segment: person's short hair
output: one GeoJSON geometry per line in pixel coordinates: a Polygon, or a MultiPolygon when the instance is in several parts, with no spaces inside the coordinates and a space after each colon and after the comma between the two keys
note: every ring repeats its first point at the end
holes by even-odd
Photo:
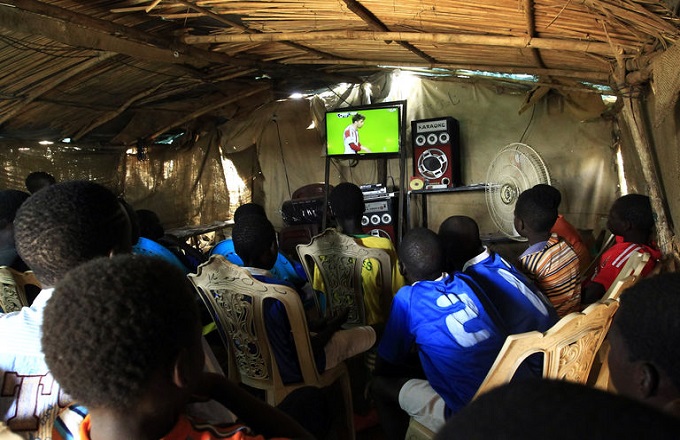
{"type": "Polygon", "coordinates": [[[541,196],[545,201],[553,204],[555,209],[557,209],[561,203],[562,198],[561,193],[558,189],[553,186],[546,184],[536,184],[533,188],[541,193],[541,196]]]}
{"type": "Polygon", "coordinates": [[[249,202],[241,205],[234,211],[233,219],[234,223],[238,223],[241,218],[246,217],[253,215],[258,215],[262,216],[267,217],[266,213],[263,207],[258,204],[253,202],[249,202]]]}
{"type": "Polygon", "coordinates": [[[612,206],[612,210],[617,214],[620,219],[630,222],[633,228],[643,231],[651,232],[654,227],[654,216],[651,205],[650,198],[647,196],[639,194],[628,194],[617,199],[612,206]]]}
{"type": "Polygon", "coordinates": [[[677,318],[677,313],[680,309],[680,272],[665,273],[649,278],[643,279],[623,292],[620,298],[620,306],[614,318],[613,324],[624,342],[630,357],[630,361],[639,361],[652,362],[668,376],[676,387],[680,390],[680,322],[677,318]]]}
{"type": "Polygon", "coordinates": [[[35,171],[37,172],[32,172],[26,177],[25,182],[26,187],[31,194],[32,194],[45,187],[53,185],[56,183],[56,179],[50,174],[46,172],[42,171],[35,171]]]}
{"type": "Polygon", "coordinates": [[[242,217],[238,223],[235,223],[232,229],[232,237],[235,253],[245,262],[251,261],[257,259],[270,249],[272,245],[276,240],[276,232],[271,222],[265,217],[258,215],[249,215],[251,216],[242,217]]]}
{"type": "Polygon", "coordinates": [[[0,191],[0,229],[3,229],[12,223],[13,223],[17,212],[21,205],[29,198],[30,194],[26,192],[17,190],[10,189],[0,191]]]}
{"type": "Polygon", "coordinates": [[[130,223],[127,215],[114,194],[102,185],[88,181],[69,181],[53,185],[35,193],[20,207],[15,219],[14,226],[16,247],[19,255],[33,271],[44,286],[53,286],[69,270],[96,257],[109,255],[113,250],[130,248],[130,223]]]}
{"type": "Polygon", "coordinates": [[[339,219],[354,219],[361,218],[365,210],[365,206],[364,202],[363,193],[357,185],[349,182],[343,182],[334,187],[329,196],[329,203],[334,216],[339,219]]]}
{"type": "Polygon", "coordinates": [[[539,232],[547,232],[551,229],[558,217],[557,209],[549,198],[544,197],[542,191],[531,188],[522,192],[517,199],[515,207],[515,216],[521,219],[532,231],[539,232]]]}
{"type": "Polygon", "coordinates": [[[133,409],[155,372],[172,364],[180,351],[193,345],[194,341],[199,344],[200,324],[197,305],[188,281],[182,272],[167,262],[148,256],[121,255],[110,258],[102,257],[87,262],[68,273],[58,284],[44,311],[42,345],[46,362],[53,376],[68,394],[86,407],[95,408],[107,407],[128,410],[133,409]]]}
{"type": "Polygon", "coordinates": [[[353,115],[352,120],[353,123],[358,121],[365,120],[366,118],[366,116],[362,114],[358,113],[357,113],[353,115]]]}
{"type": "Polygon", "coordinates": [[[165,233],[158,216],[155,212],[147,209],[140,209],[135,211],[139,226],[139,232],[140,236],[157,241],[163,237],[165,233]]]}
{"type": "Polygon", "coordinates": [[[398,253],[400,261],[404,266],[410,278],[414,280],[422,280],[435,279],[440,276],[444,270],[444,251],[442,243],[438,235],[432,231],[426,228],[415,228],[407,232],[402,239],[398,253]]]}
{"type": "Polygon", "coordinates": [[[480,396],[450,418],[445,425],[436,435],[435,440],[493,440],[500,439],[543,440],[600,439],[633,438],[676,439],[680,430],[680,421],[652,407],[619,395],[563,380],[526,379],[514,381],[496,388],[480,396]]]}
{"type": "Polygon", "coordinates": [[[447,263],[447,269],[451,270],[451,266],[458,270],[462,270],[462,266],[469,260],[477,255],[482,245],[479,233],[479,229],[475,220],[467,216],[450,216],[441,224],[438,233],[444,247],[447,263]]]}

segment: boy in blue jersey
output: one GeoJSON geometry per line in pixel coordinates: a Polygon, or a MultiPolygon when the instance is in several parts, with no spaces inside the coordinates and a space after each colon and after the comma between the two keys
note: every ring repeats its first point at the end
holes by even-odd
{"type": "Polygon", "coordinates": [[[488,372],[501,348],[507,334],[497,323],[495,311],[477,284],[469,277],[459,272],[450,276],[444,271],[445,261],[443,245],[436,233],[424,228],[417,228],[407,233],[402,240],[399,255],[405,277],[410,285],[402,287],[394,298],[390,316],[378,349],[379,363],[376,372],[385,376],[376,378],[373,391],[382,425],[389,439],[403,439],[411,416],[435,432],[444,425],[446,418],[457,411],[470,401],[488,372]],[[426,379],[415,379],[407,377],[394,377],[395,373],[407,362],[414,346],[418,353],[426,379]]]}
{"type": "Polygon", "coordinates": [[[462,271],[478,283],[495,307],[504,323],[505,327],[510,334],[516,334],[532,331],[545,332],[557,322],[557,315],[553,306],[545,296],[527,277],[499,255],[481,244],[477,222],[466,216],[451,216],[442,223],[439,229],[439,236],[443,242],[447,259],[447,269],[453,271],[462,271]]]}

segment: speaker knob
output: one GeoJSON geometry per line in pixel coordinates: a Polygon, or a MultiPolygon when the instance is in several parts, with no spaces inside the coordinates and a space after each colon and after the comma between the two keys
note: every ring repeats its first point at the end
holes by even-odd
{"type": "Polygon", "coordinates": [[[390,224],[392,220],[392,218],[390,214],[388,213],[386,213],[382,215],[381,218],[383,224],[390,224]]]}
{"type": "Polygon", "coordinates": [[[370,217],[370,223],[373,225],[378,225],[380,222],[380,216],[376,214],[375,214],[370,217]]]}
{"type": "Polygon", "coordinates": [[[426,138],[423,134],[416,136],[415,141],[416,146],[420,146],[419,147],[424,145],[426,141],[426,138]]]}
{"type": "Polygon", "coordinates": [[[446,144],[448,143],[450,139],[450,135],[446,132],[444,132],[439,135],[439,142],[442,144],[446,144]]]}
{"type": "Polygon", "coordinates": [[[367,226],[370,222],[368,216],[364,215],[363,217],[362,215],[361,224],[363,226],[367,226]]]}
{"type": "Polygon", "coordinates": [[[434,145],[436,144],[438,140],[438,136],[436,134],[432,133],[427,136],[427,143],[430,145],[434,145]]]}

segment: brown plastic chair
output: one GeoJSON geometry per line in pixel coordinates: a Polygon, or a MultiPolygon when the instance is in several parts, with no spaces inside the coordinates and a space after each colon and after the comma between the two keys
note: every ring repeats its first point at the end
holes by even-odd
{"type": "Polygon", "coordinates": [[[42,285],[37,279],[32,271],[21,272],[6,266],[0,266],[0,306],[5,313],[16,311],[25,306],[29,306],[26,294],[26,285],[33,285],[40,289],[42,285]]]}
{"type": "Polygon", "coordinates": [[[349,316],[346,325],[366,325],[364,302],[364,294],[362,284],[362,267],[365,261],[370,259],[379,264],[380,268],[381,292],[379,292],[381,309],[390,310],[393,293],[392,291],[391,258],[387,252],[381,249],[362,247],[355,239],[330,228],[312,238],[311,243],[297,246],[297,253],[311,283],[316,287],[318,284],[314,277],[321,276],[327,298],[327,312],[332,313],[336,308],[349,307],[349,316]]]}
{"type": "Polygon", "coordinates": [[[222,255],[212,255],[208,262],[199,266],[197,273],[188,275],[203,301],[213,315],[221,338],[230,355],[236,376],[230,374],[230,378],[235,378],[242,383],[265,392],[266,401],[272,405],[278,405],[291,391],[304,386],[312,386],[324,388],[338,382],[342,391],[345,418],[339,429],[343,432],[340,438],[354,439],[353,409],[348,372],[344,363],[322,373],[318,372],[314,359],[304,310],[298,293],[290,287],[263,283],[253,278],[248,271],[229,262],[222,255]],[[289,384],[283,383],[268,340],[263,313],[263,303],[266,299],[279,301],[284,305],[291,327],[303,379],[301,383],[289,384]]]}

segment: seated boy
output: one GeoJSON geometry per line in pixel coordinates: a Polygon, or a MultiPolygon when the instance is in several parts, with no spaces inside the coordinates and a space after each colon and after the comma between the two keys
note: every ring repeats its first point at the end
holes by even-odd
{"type": "MultiPolygon", "coordinates": [[[[557,219],[550,231],[556,234],[566,240],[572,247],[578,256],[580,265],[579,268],[581,274],[585,273],[589,267],[592,260],[590,252],[588,248],[583,241],[580,233],[575,227],[564,218],[564,216],[558,213],[557,219]]],[[[551,200],[557,210],[562,200],[561,192],[556,188],[550,185],[544,184],[538,184],[533,187],[543,192],[547,200],[551,200]]]]}
{"type": "Polygon", "coordinates": [[[663,274],[642,280],[622,293],[620,300],[620,307],[614,318],[609,335],[610,346],[609,359],[610,378],[617,392],[680,417],[680,324],[677,318],[677,313],[680,308],[680,272],[663,274]]]}
{"type": "MultiPolygon", "coordinates": [[[[329,196],[329,204],[341,232],[354,238],[361,246],[385,250],[390,256],[392,265],[390,269],[392,274],[392,292],[395,293],[406,283],[399,269],[397,254],[393,244],[389,239],[366,234],[363,230],[361,222],[365,209],[365,205],[362,191],[357,185],[347,182],[343,182],[333,188],[329,196]]],[[[385,304],[381,297],[382,288],[376,264],[365,264],[362,268],[362,283],[364,298],[366,321],[368,325],[383,324],[387,321],[390,306],[385,304]]],[[[318,273],[314,277],[314,288],[324,292],[321,277],[318,273]]]]}
{"type": "Polygon", "coordinates": [[[259,401],[222,376],[203,372],[204,360],[198,311],[190,285],[180,270],[160,259],[141,256],[127,255],[96,259],[74,269],[58,283],[44,313],[42,344],[46,361],[55,378],[80,405],[70,406],[55,423],[52,439],[61,439],[76,435],[83,439],[95,438],[99,440],[128,439],[150,440],[165,439],[183,440],[191,438],[212,439],[263,439],[262,435],[270,437],[312,438],[299,425],[277,410],[259,401]],[[215,395],[253,429],[241,424],[207,425],[191,418],[182,412],[186,404],[197,399],[204,399],[208,393],[215,395]]]}
{"type": "MultiPolygon", "coordinates": [[[[276,279],[270,271],[276,261],[278,250],[275,231],[270,221],[264,216],[255,215],[245,217],[235,225],[232,232],[235,250],[244,262],[244,267],[259,281],[266,283],[287,285],[294,288],[290,283],[276,279]]],[[[327,322],[309,322],[309,328],[317,332],[310,337],[318,371],[322,372],[357,354],[365,352],[376,343],[376,331],[368,325],[347,330],[340,330],[342,324],[346,321],[347,315],[346,311],[327,322]]],[[[293,383],[301,381],[302,377],[287,316],[283,305],[277,301],[271,301],[266,307],[265,324],[267,332],[282,379],[283,383],[293,383]]],[[[313,298],[302,298],[307,310],[315,305],[313,298]]]]}
{"type": "Polygon", "coordinates": [[[638,194],[628,194],[617,199],[610,209],[607,224],[608,229],[615,235],[615,244],[601,255],[597,266],[591,279],[583,285],[583,304],[589,304],[600,299],[609,288],[631,255],[635,252],[647,252],[652,256],[643,269],[641,275],[644,276],[651,272],[662,255],[652,242],[651,237],[654,226],[654,218],[649,197],[638,194]]]}
{"type": "MultiPolygon", "coordinates": [[[[299,262],[289,260],[283,253],[279,252],[275,263],[271,270],[277,279],[283,280],[291,283],[297,287],[303,287],[308,282],[307,277],[302,266],[299,262]]],[[[234,249],[233,238],[227,238],[214,246],[210,251],[210,255],[216,254],[224,256],[227,260],[238,266],[245,265],[234,249]]],[[[239,206],[234,213],[233,219],[235,226],[242,218],[253,215],[258,215],[267,218],[264,208],[260,205],[255,203],[246,203],[239,206]]]]}
{"type": "Polygon", "coordinates": [[[512,335],[531,331],[545,332],[557,322],[557,315],[553,306],[543,293],[523,274],[499,255],[481,244],[477,222],[466,216],[451,216],[442,223],[439,229],[439,235],[442,240],[449,263],[447,267],[450,271],[458,270],[462,271],[478,283],[495,307],[505,325],[505,329],[512,335]]]}
{"type": "Polygon", "coordinates": [[[400,259],[406,278],[410,285],[402,287],[394,298],[390,316],[378,349],[378,363],[375,381],[372,389],[381,423],[389,439],[403,439],[411,416],[434,432],[443,426],[446,418],[459,410],[469,402],[486,376],[501,348],[507,335],[497,324],[495,312],[479,286],[468,276],[458,272],[450,276],[444,270],[444,249],[437,235],[426,228],[417,228],[404,235],[399,251],[400,259]],[[399,377],[399,370],[407,371],[410,355],[415,346],[426,378],[399,377]]]}
{"type": "Polygon", "coordinates": [[[579,277],[579,262],[577,254],[566,241],[550,231],[557,218],[557,211],[553,204],[545,199],[540,190],[532,188],[521,193],[516,203],[514,225],[517,232],[522,236],[528,239],[529,247],[519,256],[519,267],[551,301],[560,317],[579,310],[581,289],[579,277]]]}

